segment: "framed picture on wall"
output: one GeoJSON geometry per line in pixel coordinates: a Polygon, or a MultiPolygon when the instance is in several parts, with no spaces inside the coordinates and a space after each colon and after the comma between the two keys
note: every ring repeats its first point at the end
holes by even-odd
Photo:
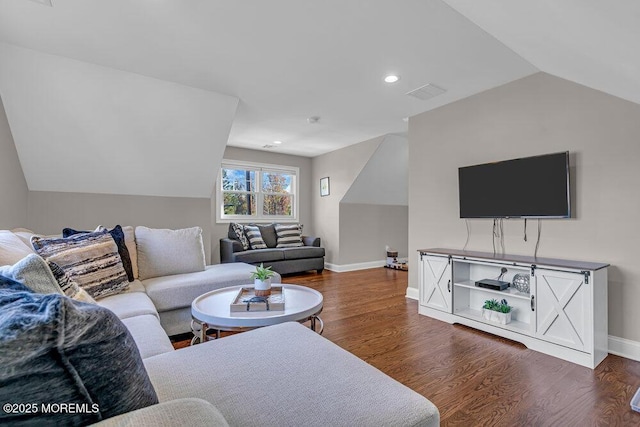
{"type": "Polygon", "coordinates": [[[327,196],[330,194],[330,182],[329,177],[325,177],[320,179],[320,194],[322,197],[327,196]]]}

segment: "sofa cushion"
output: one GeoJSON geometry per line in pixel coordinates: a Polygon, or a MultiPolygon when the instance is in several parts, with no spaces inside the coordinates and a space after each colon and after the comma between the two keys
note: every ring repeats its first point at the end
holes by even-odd
{"type": "Polygon", "coordinates": [[[245,225],[244,228],[245,234],[248,240],[250,245],[250,249],[254,250],[257,249],[266,249],[267,246],[262,237],[259,227],[254,225],[245,225]]]}
{"type": "Polygon", "coordinates": [[[285,259],[282,249],[274,249],[259,249],[242,252],[235,253],[235,259],[237,262],[252,263],[256,263],[269,262],[281,260],[285,259]]]}
{"type": "Polygon", "coordinates": [[[117,416],[100,422],[93,425],[101,427],[151,426],[162,427],[171,427],[180,425],[191,427],[227,427],[228,423],[220,413],[212,404],[201,399],[193,398],[186,398],[166,402],[117,416]]]}
{"type": "Polygon", "coordinates": [[[147,314],[122,319],[122,323],[125,325],[135,341],[137,347],[142,358],[143,359],[163,353],[174,351],[173,345],[164,330],[160,324],[159,320],[156,316],[147,314]]]}
{"type": "MultiPolygon", "coordinates": [[[[101,225],[96,228],[95,232],[106,231],[110,234],[116,243],[121,260],[129,281],[133,281],[134,279],[130,255],[128,248],[125,242],[125,236],[122,228],[120,225],[116,225],[111,231],[101,225]]],[[[86,233],[90,233],[93,231],[80,231],[69,228],[64,228],[62,232],[63,239],[76,234],[86,233]]]]}
{"type": "Polygon", "coordinates": [[[302,325],[295,323],[285,323],[251,331],[145,359],[145,365],[161,402],[192,396],[197,396],[210,402],[220,411],[230,425],[281,426],[439,426],[439,410],[427,399],[302,325]],[[207,369],[193,369],[204,365],[207,369]]]}
{"type": "Polygon", "coordinates": [[[0,230],[0,266],[7,265],[12,265],[14,264],[28,255],[34,253],[33,249],[27,245],[16,235],[12,232],[7,230],[0,230]]]}
{"type": "MultiPolygon", "coordinates": [[[[251,274],[256,268],[251,265],[237,262],[213,265],[207,266],[204,272],[190,273],[171,276],[158,277],[142,281],[150,298],[159,312],[167,311],[180,308],[189,307],[195,298],[209,291],[229,286],[244,285],[252,283],[251,274]]],[[[280,283],[281,277],[277,275],[272,279],[272,283],[280,283]]]]}
{"type": "Polygon", "coordinates": [[[87,233],[73,235],[67,238],[44,238],[36,236],[32,238],[33,247],[43,258],[58,265],[74,280],[90,294],[93,298],[98,299],[110,295],[119,293],[127,289],[129,282],[120,257],[115,241],[107,231],[87,233]]]}
{"type": "Polygon", "coordinates": [[[282,249],[283,254],[285,260],[300,259],[325,257],[325,249],[320,247],[306,246],[301,247],[296,247],[286,248],[282,249]]]}
{"type": "Polygon", "coordinates": [[[135,230],[135,235],[138,252],[138,264],[140,280],[171,275],[203,271],[205,266],[205,254],[202,235],[202,229],[198,227],[174,230],[166,229],[155,229],[139,226],[135,230]]]}
{"type": "Polygon", "coordinates": [[[120,319],[124,319],[136,316],[147,315],[151,315],[159,318],[157,311],[153,303],[146,293],[142,292],[126,292],[119,294],[110,296],[99,300],[98,304],[114,312],[120,319]]]}
{"type": "Polygon", "coordinates": [[[146,372],[133,338],[119,319],[110,311],[97,305],[74,301],[60,294],[37,294],[2,280],[0,284],[0,398],[1,402],[52,404],[64,402],[76,405],[85,410],[47,413],[15,414],[0,413],[0,424],[19,423],[38,425],[83,425],[157,403],[157,396],[146,372]]]}
{"type": "Polygon", "coordinates": [[[275,224],[275,229],[277,236],[277,248],[282,248],[299,247],[304,246],[302,239],[302,225],[298,224],[275,224]]]}

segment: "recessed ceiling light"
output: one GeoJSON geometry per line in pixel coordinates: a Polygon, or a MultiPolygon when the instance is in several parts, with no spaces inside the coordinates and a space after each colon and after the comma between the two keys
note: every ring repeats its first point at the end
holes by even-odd
{"type": "Polygon", "coordinates": [[[394,83],[398,81],[400,79],[399,76],[395,75],[387,75],[384,79],[385,82],[388,83],[394,83]]]}
{"type": "Polygon", "coordinates": [[[307,121],[309,124],[313,124],[317,123],[320,119],[320,117],[318,116],[312,116],[308,118],[307,121]]]}
{"type": "Polygon", "coordinates": [[[272,142],[275,144],[278,145],[282,144],[282,141],[277,140],[272,142]]]}

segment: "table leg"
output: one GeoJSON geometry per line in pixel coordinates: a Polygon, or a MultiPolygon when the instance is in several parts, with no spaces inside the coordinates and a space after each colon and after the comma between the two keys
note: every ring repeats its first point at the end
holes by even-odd
{"type": "Polygon", "coordinates": [[[323,332],[324,326],[324,324],[322,320],[319,316],[315,315],[310,318],[310,330],[311,328],[314,332],[317,332],[320,336],[323,332]],[[316,323],[317,321],[320,325],[320,330],[316,331],[316,323]]]}

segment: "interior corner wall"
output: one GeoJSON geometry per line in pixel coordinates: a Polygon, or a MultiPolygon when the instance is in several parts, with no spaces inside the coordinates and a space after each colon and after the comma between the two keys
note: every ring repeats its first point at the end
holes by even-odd
{"type": "Polygon", "coordinates": [[[340,265],[340,202],[375,151],[384,139],[384,135],[348,147],[312,158],[312,217],[314,233],[321,238],[326,252],[325,263],[340,265]],[[320,196],[320,180],[324,177],[330,177],[330,194],[324,197],[320,196]]]}
{"type": "Polygon", "coordinates": [[[198,226],[202,228],[206,260],[209,261],[211,256],[211,215],[210,200],[206,198],[191,198],[98,194],[30,191],[28,198],[28,218],[26,227],[38,233],[47,234],[60,234],[64,227],[88,230],[93,230],[99,225],[110,227],[117,225],[144,226],[152,228],[162,228],[177,229],[198,226]]]}
{"type": "Polygon", "coordinates": [[[383,205],[340,203],[340,210],[339,214],[340,222],[340,265],[344,265],[382,261],[386,260],[386,246],[396,249],[400,258],[406,258],[408,245],[408,206],[398,205],[383,205]]]}
{"type": "Polygon", "coordinates": [[[0,229],[9,229],[27,226],[28,188],[18,155],[1,97],[0,100],[0,195],[2,202],[0,205],[0,229]]]}
{"type": "MultiPolygon", "coordinates": [[[[299,194],[298,208],[299,210],[299,221],[303,226],[303,235],[315,235],[314,226],[312,219],[311,199],[312,189],[312,159],[308,157],[297,156],[259,150],[254,150],[227,146],[224,153],[223,159],[287,166],[298,167],[300,174],[298,178],[299,194]]],[[[228,223],[216,223],[216,212],[217,206],[215,198],[215,186],[211,199],[211,227],[212,231],[211,238],[211,260],[213,264],[220,263],[220,250],[219,239],[227,236],[228,230],[228,223]]]]}
{"type": "MultiPolygon", "coordinates": [[[[637,220],[640,209],[640,169],[637,164],[640,159],[640,105],[543,73],[538,73],[411,118],[409,122],[409,249],[411,261],[418,261],[417,249],[436,247],[462,249],[466,239],[465,221],[459,218],[457,175],[459,167],[488,162],[568,150],[570,154],[574,218],[542,221],[542,231],[538,256],[610,263],[608,289],[609,335],[640,342],[640,312],[637,308],[640,297],[640,269],[638,246],[640,231],[637,220]]],[[[536,222],[529,221],[529,240],[523,241],[523,220],[505,220],[505,253],[533,255],[536,241],[536,222]]],[[[492,252],[492,220],[469,220],[471,232],[467,249],[492,252]]],[[[417,288],[418,278],[416,269],[410,269],[410,287],[417,288]]]]}

